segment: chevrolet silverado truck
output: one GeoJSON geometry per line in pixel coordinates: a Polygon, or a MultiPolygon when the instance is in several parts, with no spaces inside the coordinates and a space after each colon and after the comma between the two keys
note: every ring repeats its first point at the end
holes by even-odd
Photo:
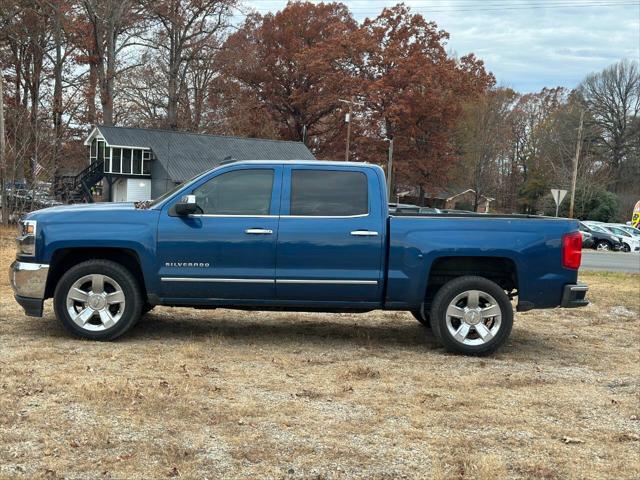
{"type": "Polygon", "coordinates": [[[538,308],[586,306],[587,286],[576,281],[581,260],[581,237],[577,221],[542,217],[483,215],[477,214],[389,215],[384,173],[378,166],[361,163],[310,161],[245,161],[225,164],[185,182],[154,201],[137,203],[106,203],[60,206],[32,212],[22,219],[17,256],[9,271],[16,299],[28,316],[42,316],[44,299],[52,298],[56,317],[70,333],[93,340],[112,340],[126,332],[155,305],[245,309],[338,312],[366,312],[376,309],[408,311],[427,327],[447,350],[465,354],[487,354],[504,344],[512,329],[514,300],[518,312],[538,308]]]}

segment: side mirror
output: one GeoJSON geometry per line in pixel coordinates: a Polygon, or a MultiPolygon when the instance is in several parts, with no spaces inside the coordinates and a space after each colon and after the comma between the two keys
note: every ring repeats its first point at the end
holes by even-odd
{"type": "Polygon", "coordinates": [[[175,204],[175,211],[177,215],[184,216],[196,213],[198,208],[195,195],[184,195],[178,203],[175,204]]]}

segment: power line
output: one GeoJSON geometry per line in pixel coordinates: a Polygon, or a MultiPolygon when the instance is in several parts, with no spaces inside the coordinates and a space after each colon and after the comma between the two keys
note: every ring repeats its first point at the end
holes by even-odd
{"type": "MultiPolygon", "coordinates": [[[[480,7],[472,7],[471,4],[461,4],[457,6],[448,7],[436,4],[433,5],[421,4],[408,5],[412,11],[419,13],[423,9],[427,9],[425,13],[446,13],[469,12],[499,11],[516,10],[545,9],[563,9],[586,8],[615,7],[638,6],[640,5],[637,1],[631,1],[625,0],[604,2],[600,1],[596,2],[586,2],[582,0],[578,3],[556,2],[530,4],[524,3],[488,3],[484,4],[480,7]]],[[[390,7],[392,2],[388,2],[385,4],[381,4],[378,8],[369,6],[357,6],[359,5],[348,6],[349,10],[355,12],[376,12],[380,9],[390,7]]],[[[284,8],[285,4],[281,6],[254,8],[255,11],[266,13],[284,8]]]]}

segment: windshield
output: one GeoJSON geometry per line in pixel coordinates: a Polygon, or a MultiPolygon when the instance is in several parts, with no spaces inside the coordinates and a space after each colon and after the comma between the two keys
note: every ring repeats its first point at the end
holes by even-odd
{"type": "Polygon", "coordinates": [[[627,237],[631,236],[630,234],[623,230],[619,228],[615,227],[608,227],[609,230],[617,235],[619,235],[627,237]]]}
{"type": "Polygon", "coordinates": [[[640,236],[640,230],[633,227],[627,226],[620,226],[620,228],[627,232],[628,232],[634,236],[640,236]]]}

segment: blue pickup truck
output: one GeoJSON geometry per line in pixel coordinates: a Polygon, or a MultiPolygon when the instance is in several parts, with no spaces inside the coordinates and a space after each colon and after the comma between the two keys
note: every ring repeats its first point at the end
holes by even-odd
{"type": "Polygon", "coordinates": [[[582,253],[578,221],[525,216],[389,214],[383,169],[370,164],[337,162],[246,161],[226,164],[200,175],[151,202],[60,206],[29,213],[21,222],[17,257],[9,272],[16,299],[30,316],[42,316],[44,299],[52,298],[56,316],[73,335],[96,340],[112,340],[130,330],[141,316],[157,305],[214,308],[340,312],[365,312],[377,309],[410,311],[448,350],[466,354],[484,354],[495,351],[509,336],[513,321],[512,300],[517,299],[517,310],[586,306],[587,286],[576,282],[582,253]]]}

